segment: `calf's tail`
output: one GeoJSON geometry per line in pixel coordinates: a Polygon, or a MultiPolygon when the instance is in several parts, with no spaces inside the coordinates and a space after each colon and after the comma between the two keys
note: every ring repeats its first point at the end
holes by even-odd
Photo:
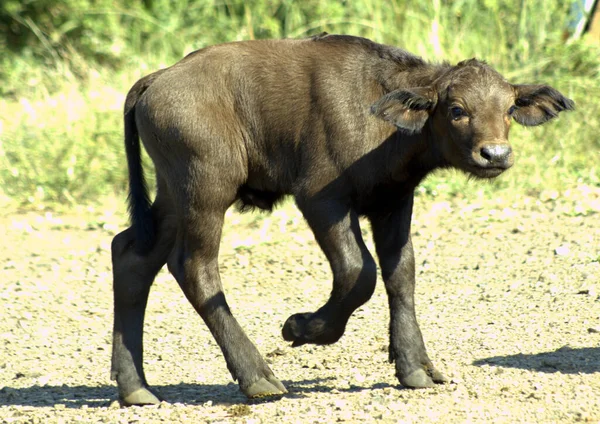
{"type": "Polygon", "coordinates": [[[128,169],[129,182],[128,207],[131,223],[135,238],[135,249],[137,253],[144,254],[151,250],[156,238],[156,231],[155,224],[151,209],[152,203],[150,198],[142,164],[140,140],[135,115],[135,107],[142,94],[163,71],[162,70],[145,77],[140,80],[132,87],[127,96],[124,109],[124,138],[128,169]]]}

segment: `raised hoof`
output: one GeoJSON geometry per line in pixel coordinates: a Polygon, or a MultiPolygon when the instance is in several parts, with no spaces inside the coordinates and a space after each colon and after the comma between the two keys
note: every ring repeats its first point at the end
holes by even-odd
{"type": "Polygon", "coordinates": [[[161,400],[149,390],[145,388],[141,388],[120,399],[123,406],[131,406],[135,405],[139,406],[160,404],[161,400]]]}
{"type": "Polygon", "coordinates": [[[282,331],[282,335],[285,341],[292,341],[292,347],[297,347],[306,344],[328,345],[337,342],[343,335],[346,321],[340,319],[331,321],[318,313],[301,313],[295,314],[289,317],[284,324],[282,331]]]}
{"type": "Polygon", "coordinates": [[[400,382],[404,387],[411,388],[429,388],[434,387],[434,382],[432,378],[427,373],[424,369],[418,369],[405,376],[399,378],[400,382]]]}
{"type": "Polygon", "coordinates": [[[298,347],[308,342],[304,339],[305,332],[306,334],[305,324],[309,319],[312,314],[308,313],[304,313],[300,314],[295,314],[289,317],[284,324],[282,331],[282,335],[285,341],[292,341],[292,347],[298,347]]]}
{"type": "Polygon", "coordinates": [[[255,399],[259,398],[281,396],[288,392],[280,381],[273,377],[268,378],[270,379],[264,378],[260,379],[249,387],[242,390],[246,396],[250,399],[255,399]]]}

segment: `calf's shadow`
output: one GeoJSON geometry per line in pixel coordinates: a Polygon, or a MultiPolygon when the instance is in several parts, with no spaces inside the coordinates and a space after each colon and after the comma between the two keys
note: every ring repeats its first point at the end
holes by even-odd
{"type": "MultiPolygon", "coordinates": [[[[89,408],[102,408],[107,407],[117,400],[117,391],[115,385],[89,386],[83,385],[71,386],[65,385],[57,386],[43,385],[36,385],[19,389],[6,386],[0,389],[0,405],[13,405],[37,407],[52,407],[63,404],[65,408],[79,409],[85,406],[89,408]]],[[[277,397],[265,400],[250,401],[241,393],[237,384],[232,382],[228,384],[195,384],[183,383],[167,385],[156,385],[152,386],[164,400],[170,403],[180,403],[188,405],[203,405],[207,403],[226,406],[248,403],[260,403],[279,400],[277,397]]],[[[300,398],[305,397],[305,393],[330,393],[334,387],[326,384],[327,379],[332,381],[332,377],[316,379],[308,379],[296,381],[283,381],[290,392],[284,396],[290,398],[300,398]]],[[[391,387],[395,387],[384,383],[378,383],[370,387],[352,385],[342,389],[336,389],[340,392],[354,392],[391,387]]]]}
{"type": "Polygon", "coordinates": [[[479,366],[486,365],[491,365],[503,367],[516,368],[546,373],[583,374],[589,374],[600,372],[600,346],[596,347],[572,348],[568,346],[564,346],[554,351],[531,354],[518,354],[485,358],[474,361],[473,365],[479,366]]]}

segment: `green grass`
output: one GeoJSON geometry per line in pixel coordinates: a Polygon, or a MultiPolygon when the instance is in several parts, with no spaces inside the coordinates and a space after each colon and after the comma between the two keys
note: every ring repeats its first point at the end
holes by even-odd
{"type": "MultiPolygon", "coordinates": [[[[15,208],[46,208],[92,203],[109,194],[123,195],[126,185],[126,169],[122,140],[122,104],[127,90],[141,76],[178,60],[182,55],[209,44],[232,40],[271,37],[300,37],[323,31],[361,35],[383,43],[399,45],[430,60],[453,62],[475,56],[488,61],[514,83],[549,83],[575,101],[577,109],[542,127],[525,129],[514,124],[510,137],[516,154],[515,168],[493,182],[470,181],[458,172],[437,172],[422,183],[419,193],[426,196],[495,196],[511,192],[532,195],[548,189],[563,191],[582,184],[600,187],[600,46],[585,39],[567,43],[562,39],[569,6],[560,1],[476,0],[416,2],[363,0],[354,2],[324,1],[226,1],[221,3],[205,0],[149,0],[145,9],[136,2],[116,8],[111,0],[64,2],[64,9],[52,5],[53,19],[40,11],[29,20],[20,2],[10,0],[5,12],[0,7],[0,21],[19,20],[27,46],[0,56],[0,190],[0,206],[15,208]]],[[[0,40],[0,48],[10,46],[10,40],[0,40]]]]}

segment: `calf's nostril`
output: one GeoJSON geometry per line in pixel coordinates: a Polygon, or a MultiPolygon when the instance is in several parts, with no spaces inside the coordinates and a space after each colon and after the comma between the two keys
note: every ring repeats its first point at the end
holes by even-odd
{"type": "Polygon", "coordinates": [[[492,159],[492,154],[491,149],[488,148],[488,147],[484,147],[480,149],[480,154],[482,158],[488,161],[491,161],[492,159]]]}
{"type": "Polygon", "coordinates": [[[482,158],[488,162],[493,163],[498,163],[505,162],[508,158],[511,152],[510,146],[502,145],[489,145],[487,146],[483,146],[480,150],[480,154],[482,158]]]}

